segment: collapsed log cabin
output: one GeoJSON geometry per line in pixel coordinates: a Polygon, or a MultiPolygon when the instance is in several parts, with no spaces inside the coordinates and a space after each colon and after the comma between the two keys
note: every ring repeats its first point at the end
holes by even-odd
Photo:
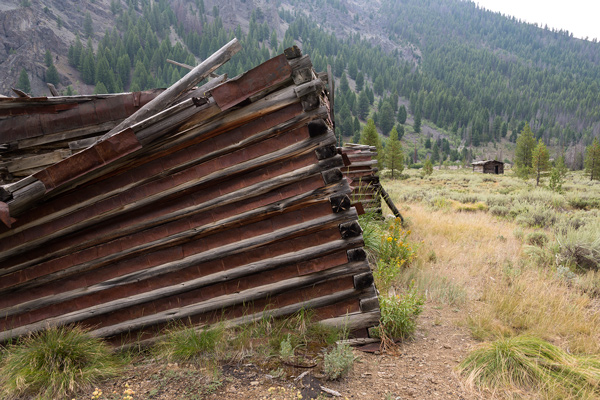
{"type": "MultiPolygon", "coordinates": [[[[269,315],[284,316],[309,307],[323,323],[344,326],[362,335],[379,320],[379,308],[371,270],[366,259],[357,213],[350,200],[351,188],[342,174],[343,158],[337,151],[326,85],[313,70],[309,58],[295,47],[238,77],[192,89],[196,84],[223,63],[240,47],[234,40],[119,124],[115,121],[92,135],[90,146],[11,184],[0,187],[0,342],[51,326],[76,323],[89,327],[92,335],[105,338],[117,345],[155,338],[167,324],[177,321],[202,326],[224,319],[234,325],[269,315]]],[[[8,139],[0,131],[0,143],[16,143],[33,136],[39,140],[46,136],[16,131],[8,139]]],[[[41,111],[39,119],[60,119],[65,111],[58,109],[51,114],[41,111]]],[[[93,113],[76,103],[84,122],[93,113]]],[[[37,115],[23,102],[29,116],[37,115]]]]}
{"type": "Polygon", "coordinates": [[[378,172],[377,161],[375,157],[377,154],[375,147],[366,145],[348,143],[339,149],[339,151],[347,162],[342,171],[353,189],[351,197],[353,205],[357,207],[359,211],[364,210],[364,212],[382,216],[380,192],[381,188],[378,172]]]}

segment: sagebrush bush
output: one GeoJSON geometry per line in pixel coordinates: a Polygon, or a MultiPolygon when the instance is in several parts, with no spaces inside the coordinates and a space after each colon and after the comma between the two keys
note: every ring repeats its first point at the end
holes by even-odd
{"type": "Polygon", "coordinates": [[[534,231],[536,232],[531,232],[526,235],[525,238],[525,242],[530,245],[541,247],[545,246],[548,242],[549,240],[548,235],[544,232],[538,231],[534,231]]]}
{"type": "Polygon", "coordinates": [[[562,263],[568,266],[573,266],[581,270],[598,270],[600,267],[600,223],[596,222],[576,230],[570,229],[557,232],[556,237],[558,244],[558,249],[557,260],[562,263]]]}
{"type": "Polygon", "coordinates": [[[0,368],[0,391],[3,399],[13,399],[31,396],[41,399],[52,399],[63,398],[70,394],[84,390],[90,390],[102,380],[117,375],[121,369],[121,363],[116,359],[111,350],[102,340],[89,336],[85,330],[76,326],[52,328],[33,334],[7,347],[0,368]]]}
{"type": "Polygon", "coordinates": [[[501,217],[506,217],[509,213],[509,208],[504,206],[494,206],[489,209],[489,212],[493,215],[501,217]]]}
{"type": "Polygon", "coordinates": [[[337,380],[347,375],[352,368],[354,361],[354,355],[351,347],[347,344],[341,343],[343,344],[336,344],[334,348],[326,353],[325,352],[323,371],[327,380],[337,380]]]}

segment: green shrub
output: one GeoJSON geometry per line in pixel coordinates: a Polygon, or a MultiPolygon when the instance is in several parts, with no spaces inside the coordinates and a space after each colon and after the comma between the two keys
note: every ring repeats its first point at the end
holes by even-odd
{"type": "Polygon", "coordinates": [[[541,339],[525,335],[511,338],[503,338],[483,345],[478,349],[470,353],[459,366],[461,373],[467,377],[468,382],[477,386],[495,391],[500,390],[512,391],[527,390],[541,391],[546,395],[542,398],[580,398],[587,397],[592,398],[600,394],[598,383],[600,376],[600,361],[595,358],[574,356],[551,344],[541,339]]]}
{"type": "Polygon", "coordinates": [[[418,294],[412,284],[408,291],[402,295],[392,295],[380,296],[379,300],[381,313],[380,324],[380,337],[382,330],[384,335],[391,338],[404,340],[412,336],[417,326],[416,322],[417,318],[423,311],[424,298],[418,294]]]}
{"type": "Polygon", "coordinates": [[[537,231],[536,232],[532,232],[527,234],[525,238],[526,243],[531,245],[536,246],[542,247],[547,244],[549,240],[547,234],[543,232],[537,231]]]}
{"type": "Polygon", "coordinates": [[[352,350],[348,344],[336,344],[335,347],[324,355],[324,373],[327,380],[336,380],[341,378],[348,374],[352,368],[354,360],[354,356],[352,350]]]}
{"type": "Polygon", "coordinates": [[[515,220],[518,224],[529,227],[536,227],[543,228],[551,226],[557,221],[557,216],[555,211],[547,207],[537,206],[528,211],[517,216],[515,220]]]}
{"type": "Polygon", "coordinates": [[[10,345],[6,348],[0,369],[0,391],[3,399],[20,398],[31,396],[41,399],[50,399],[63,398],[78,391],[89,390],[105,378],[115,376],[121,371],[121,366],[107,345],[99,339],[89,336],[86,331],[78,327],[58,327],[45,330],[18,341],[15,345],[10,345]]]}
{"type": "Polygon", "coordinates": [[[508,207],[502,206],[494,206],[489,209],[489,212],[493,215],[502,217],[506,217],[509,213],[509,211],[508,207]]]}

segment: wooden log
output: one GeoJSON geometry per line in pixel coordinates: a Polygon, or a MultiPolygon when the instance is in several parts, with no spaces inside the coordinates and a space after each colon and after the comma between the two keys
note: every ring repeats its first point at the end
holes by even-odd
{"type": "MultiPolygon", "coordinates": [[[[162,192],[147,197],[127,206],[121,206],[113,212],[95,216],[87,220],[52,233],[42,238],[24,243],[0,254],[0,261],[4,260],[15,255],[36,247],[50,240],[96,224],[108,218],[113,218],[151,204],[159,199],[199,185],[204,185],[210,182],[218,182],[228,177],[259,168],[269,164],[313,151],[319,147],[335,143],[335,138],[331,136],[326,136],[321,138],[310,138],[274,152],[219,170],[205,176],[198,177],[162,192]]],[[[38,190],[35,195],[43,196],[42,192],[38,190]]],[[[32,196],[21,197],[17,199],[32,198],[32,196]]],[[[38,181],[38,185],[44,185],[38,181]]],[[[18,204],[22,207],[26,205],[18,204]]]]}
{"type": "Polygon", "coordinates": [[[21,90],[16,88],[11,88],[14,93],[20,98],[30,98],[30,96],[28,94],[21,90]]]}
{"type": "Polygon", "coordinates": [[[345,316],[332,318],[321,321],[319,322],[326,326],[331,326],[340,328],[352,331],[356,329],[361,328],[368,326],[374,326],[378,325],[380,317],[380,313],[378,309],[377,311],[365,313],[357,313],[349,314],[345,316]]]}
{"type": "Polygon", "coordinates": [[[338,182],[344,178],[342,173],[340,169],[339,168],[335,168],[327,171],[322,172],[324,183],[327,185],[338,182]]]}
{"type": "Polygon", "coordinates": [[[330,158],[335,157],[337,153],[335,145],[328,145],[330,146],[326,146],[316,149],[315,151],[317,158],[317,159],[321,160],[330,158]]]}
{"type": "Polygon", "coordinates": [[[52,83],[47,83],[47,86],[52,96],[59,96],[59,94],[55,87],[52,83]]]}
{"type": "Polygon", "coordinates": [[[324,134],[328,132],[329,128],[325,122],[325,121],[321,119],[311,121],[308,125],[308,128],[310,136],[313,137],[319,136],[324,134]]]}
{"type": "Polygon", "coordinates": [[[70,150],[61,149],[48,153],[26,157],[13,158],[12,160],[5,163],[5,166],[9,172],[14,174],[20,171],[35,169],[40,169],[45,166],[51,165],[64,159],[71,155],[70,150]]]}
{"type": "Polygon", "coordinates": [[[339,227],[341,235],[343,239],[346,239],[359,236],[362,234],[362,230],[358,222],[359,221],[352,221],[341,224],[339,227]]]}
{"type": "Polygon", "coordinates": [[[294,45],[293,46],[288,48],[284,49],[284,54],[288,60],[298,58],[302,56],[302,52],[298,46],[294,45]]]}
{"type": "MultiPolygon", "coordinates": [[[[203,287],[244,277],[250,275],[321,257],[361,244],[361,239],[354,238],[350,240],[339,240],[259,261],[204,276],[171,286],[166,286],[162,288],[100,304],[95,306],[62,315],[61,318],[64,323],[73,323],[93,316],[111,312],[120,309],[178,294],[203,287]]],[[[128,274],[93,285],[53,295],[42,297],[0,310],[0,318],[4,318],[21,313],[60,303],[121,286],[137,282],[176,270],[181,269],[181,265],[188,265],[189,261],[184,259],[164,265],[151,271],[142,271],[128,274]]],[[[355,262],[356,272],[368,271],[368,266],[355,262]]]]}
{"type": "MultiPolygon", "coordinates": [[[[162,171],[160,175],[163,176],[173,174],[200,163],[209,161],[225,154],[233,152],[266,139],[299,127],[314,118],[320,118],[326,115],[327,110],[323,108],[306,114],[302,114],[287,121],[261,132],[246,139],[209,153],[202,157],[195,159],[193,163],[185,163],[162,171]]],[[[124,191],[147,183],[157,178],[154,176],[149,176],[148,178],[139,180],[129,185],[121,187],[114,191],[106,192],[101,195],[80,202],[72,207],[66,208],[54,213],[38,219],[28,224],[21,226],[15,230],[0,235],[0,240],[4,237],[8,236],[61,217],[79,209],[83,208],[124,191]]],[[[19,189],[18,184],[13,184],[7,186],[4,190],[8,188],[15,190],[19,189]]],[[[323,170],[327,167],[323,164],[319,164],[323,170]]],[[[6,192],[12,195],[12,192],[6,192]]]]}
{"type": "MultiPolygon", "coordinates": [[[[355,266],[351,264],[346,264],[342,266],[308,275],[294,278],[246,290],[233,294],[216,297],[200,303],[169,310],[146,316],[110,326],[97,329],[90,332],[91,336],[106,337],[170,321],[176,319],[188,318],[194,315],[215,311],[225,308],[248,303],[271,296],[306,287],[322,282],[351,275],[355,266]]],[[[357,296],[360,291],[356,291],[357,296]]],[[[0,340],[4,340],[1,335],[0,340]]]]}
{"type": "Polygon", "coordinates": [[[370,297],[372,298],[362,299],[360,301],[360,306],[361,312],[368,312],[375,311],[379,309],[379,298],[377,297],[370,297]]]}
{"type": "Polygon", "coordinates": [[[371,271],[365,273],[357,275],[354,276],[354,287],[357,289],[361,290],[371,286],[374,282],[374,279],[371,271]]]}
{"type": "MultiPolygon", "coordinates": [[[[60,257],[95,245],[113,240],[181,218],[189,218],[201,212],[205,212],[219,206],[223,206],[241,201],[249,201],[253,198],[309,177],[314,174],[319,173],[321,165],[313,165],[246,187],[241,189],[188,208],[181,209],[175,212],[166,214],[156,218],[116,230],[108,234],[100,235],[91,240],[53,252],[46,253],[41,257],[29,259],[25,262],[0,270],[0,276],[26,268],[52,258],[60,257]]],[[[305,201],[315,198],[325,198],[334,192],[349,193],[350,189],[346,182],[341,181],[336,185],[329,188],[318,189],[304,195],[289,199],[288,206],[292,206],[299,201],[305,201]]],[[[262,210],[268,210],[267,206],[262,210]]]]}
{"type": "Polygon", "coordinates": [[[331,204],[332,210],[334,213],[338,213],[347,211],[352,208],[351,207],[351,201],[347,194],[341,194],[333,196],[329,199],[329,200],[331,204]]]}
{"type": "Polygon", "coordinates": [[[116,127],[103,136],[103,140],[116,133],[159,112],[176,101],[183,93],[188,91],[219,67],[228,61],[235,54],[241,50],[241,46],[235,38],[228,43],[204,61],[197,66],[177,82],[122,122],[116,127]]]}
{"type": "Polygon", "coordinates": [[[404,219],[403,217],[391,199],[389,195],[382,186],[379,186],[379,191],[384,200],[390,209],[394,214],[397,218],[400,218],[402,224],[404,224],[404,219]]]}
{"type": "MultiPolygon", "coordinates": [[[[328,95],[330,107],[330,111],[331,119],[333,126],[334,131],[335,129],[335,112],[334,102],[335,84],[334,77],[333,77],[331,65],[327,65],[327,71],[329,88],[328,95]]],[[[340,146],[343,143],[339,143],[340,146]]]]}
{"type": "MultiPolygon", "coordinates": [[[[126,258],[130,258],[143,253],[154,251],[188,241],[220,228],[224,225],[235,225],[245,217],[235,216],[228,219],[181,232],[151,241],[89,261],[78,264],[7,288],[0,291],[1,296],[19,290],[28,290],[62,278],[85,272],[126,258]]],[[[303,223],[280,229],[271,233],[261,235],[223,246],[190,256],[181,264],[166,264],[175,269],[191,267],[195,263],[206,262],[221,258],[223,254],[234,254],[281,240],[290,236],[322,230],[327,227],[336,226],[347,219],[358,218],[353,209],[348,212],[324,216],[303,223]]],[[[143,271],[138,274],[150,274],[168,267],[160,266],[143,271]]],[[[144,275],[139,275],[140,279],[144,279],[144,275]]],[[[350,257],[348,261],[356,261],[350,257]]],[[[167,268],[163,273],[170,272],[167,268]]]]}
{"type": "Polygon", "coordinates": [[[310,81],[316,78],[312,68],[312,63],[308,55],[306,55],[299,58],[292,60],[296,62],[290,62],[290,66],[293,68],[292,77],[295,85],[299,85],[310,81]]]}
{"type": "Polygon", "coordinates": [[[367,257],[366,254],[365,250],[361,248],[350,250],[346,253],[348,254],[348,259],[350,262],[361,261],[365,261],[367,257]]]}
{"type": "MultiPolygon", "coordinates": [[[[256,313],[248,313],[240,317],[224,321],[218,325],[220,327],[229,328],[255,322],[260,320],[272,318],[277,318],[293,314],[302,310],[315,309],[337,303],[356,297],[357,293],[354,289],[347,290],[311,299],[298,303],[277,308],[269,308],[256,313]]],[[[165,336],[157,336],[141,341],[137,340],[133,343],[129,343],[121,346],[121,349],[131,348],[133,346],[147,346],[152,344],[159,340],[165,336]]],[[[195,326],[194,330],[201,331],[207,329],[211,329],[211,326],[204,324],[195,326]]]]}

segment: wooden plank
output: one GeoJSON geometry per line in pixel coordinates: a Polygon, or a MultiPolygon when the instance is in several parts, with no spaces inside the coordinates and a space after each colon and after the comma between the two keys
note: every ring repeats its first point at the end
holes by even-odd
{"type": "Polygon", "coordinates": [[[44,154],[25,157],[15,158],[4,164],[10,173],[14,173],[25,170],[37,169],[60,161],[70,156],[72,152],[69,150],[63,149],[44,154]]]}
{"type": "Polygon", "coordinates": [[[125,120],[102,137],[103,140],[115,133],[116,133],[159,112],[166,107],[174,103],[183,93],[188,91],[214,71],[229,60],[235,54],[241,50],[241,45],[235,38],[228,43],[197,66],[177,82],[125,120]]]}

